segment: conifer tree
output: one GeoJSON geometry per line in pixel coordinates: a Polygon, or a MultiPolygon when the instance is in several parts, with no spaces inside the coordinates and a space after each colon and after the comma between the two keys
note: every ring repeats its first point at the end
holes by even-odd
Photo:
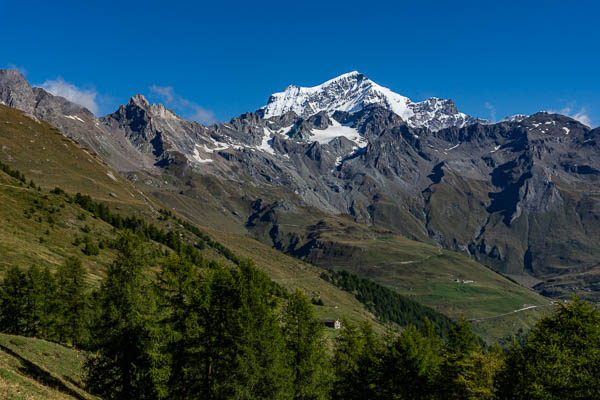
{"type": "Polygon", "coordinates": [[[85,344],[88,339],[87,322],[87,316],[88,312],[87,303],[87,285],[85,281],[86,272],[81,262],[81,260],[75,257],[69,257],[65,261],[58,269],[56,274],[57,294],[57,306],[59,315],[58,322],[58,337],[61,342],[70,342],[75,346],[85,344]]]}
{"type": "Polygon", "coordinates": [[[543,317],[529,334],[526,343],[522,346],[515,341],[507,358],[505,367],[498,380],[498,399],[600,399],[600,314],[594,306],[574,297],[568,305],[561,305],[554,315],[543,317]]]}
{"type": "Polygon", "coordinates": [[[472,332],[468,321],[463,318],[449,331],[446,358],[442,366],[440,380],[438,386],[441,398],[450,399],[493,399],[495,395],[493,384],[502,364],[502,356],[497,352],[484,353],[479,343],[477,336],[472,332]]]}
{"type": "Polygon", "coordinates": [[[240,318],[242,331],[238,345],[235,368],[229,381],[232,385],[229,389],[232,398],[257,399],[286,399],[291,398],[291,376],[286,357],[283,336],[275,311],[277,303],[273,295],[273,287],[268,277],[256,268],[250,259],[239,263],[238,282],[241,300],[240,318]]]}
{"type": "MultiPolygon", "coordinates": [[[[435,335],[424,334],[415,327],[410,325],[398,335],[390,336],[381,362],[379,388],[379,395],[381,399],[431,399],[435,398],[437,382],[443,358],[441,341],[435,335]]],[[[424,332],[430,332],[433,327],[431,324],[429,328],[425,328],[424,332]]]]}
{"type": "Polygon", "coordinates": [[[284,335],[292,373],[293,399],[298,400],[309,400],[324,399],[329,396],[330,388],[330,373],[329,364],[323,340],[324,326],[315,318],[313,309],[310,301],[300,290],[296,290],[289,298],[283,314],[283,323],[284,335]]]}
{"type": "Polygon", "coordinates": [[[52,283],[45,281],[44,271],[35,265],[30,267],[26,274],[26,280],[27,288],[25,296],[26,308],[25,312],[26,316],[26,325],[25,335],[35,337],[47,337],[43,335],[47,332],[48,319],[54,311],[48,308],[48,303],[54,302],[47,293],[54,289],[52,283]]]}
{"type": "Polygon", "coordinates": [[[331,395],[333,399],[377,399],[377,388],[380,359],[382,352],[381,344],[374,334],[371,326],[367,321],[358,328],[345,319],[342,324],[342,330],[336,342],[333,364],[334,374],[334,381],[331,395]]]}
{"type": "Polygon", "coordinates": [[[27,312],[27,279],[26,275],[22,270],[15,266],[8,269],[5,274],[0,287],[0,329],[5,333],[20,335],[25,333],[27,326],[26,314],[27,312]]]}
{"type": "Polygon", "coordinates": [[[190,399],[197,398],[203,393],[198,384],[202,379],[200,339],[205,332],[200,320],[200,312],[206,300],[206,284],[197,267],[190,263],[187,258],[174,255],[170,255],[163,261],[160,273],[157,278],[159,293],[159,305],[161,310],[160,337],[163,342],[161,347],[152,354],[154,380],[158,383],[157,390],[159,397],[165,398],[190,399]]]}
{"type": "Polygon", "coordinates": [[[165,397],[183,399],[201,398],[212,399],[242,398],[247,399],[281,399],[290,398],[289,377],[287,362],[282,334],[275,311],[276,303],[272,295],[273,289],[270,280],[249,261],[241,262],[237,270],[217,264],[210,269],[203,270],[192,264],[187,257],[172,255],[165,260],[158,278],[163,315],[161,337],[166,339],[166,343],[154,358],[162,360],[162,367],[154,370],[154,375],[166,379],[160,389],[160,394],[165,397]]]}
{"type": "Polygon", "coordinates": [[[504,361],[502,353],[497,349],[486,353],[480,350],[473,352],[456,362],[455,368],[460,371],[453,383],[453,389],[452,393],[459,393],[460,395],[454,398],[485,400],[489,400],[496,399],[496,394],[494,386],[495,381],[504,361]]]}
{"type": "Polygon", "coordinates": [[[86,373],[85,380],[88,387],[93,393],[108,399],[154,399],[156,395],[151,373],[151,354],[156,346],[152,333],[155,329],[155,305],[152,291],[145,274],[146,262],[141,239],[130,231],[120,233],[116,246],[118,254],[116,259],[110,266],[98,292],[99,313],[93,323],[94,339],[91,345],[92,355],[86,362],[86,373]]]}
{"type": "Polygon", "coordinates": [[[50,340],[57,340],[57,321],[58,317],[57,298],[57,285],[55,277],[47,266],[41,271],[41,282],[40,287],[42,291],[41,302],[42,300],[42,312],[40,318],[40,327],[41,337],[50,340]]]}
{"type": "Polygon", "coordinates": [[[240,312],[241,300],[237,280],[232,271],[228,268],[221,265],[215,265],[211,271],[206,292],[208,301],[202,304],[200,311],[200,320],[205,332],[200,338],[202,378],[198,383],[205,399],[215,399],[226,398],[231,388],[227,382],[232,371],[236,369],[237,353],[237,347],[242,331],[240,312]]]}
{"type": "Polygon", "coordinates": [[[448,337],[448,342],[447,346],[450,351],[454,353],[459,357],[467,354],[480,348],[477,336],[472,331],[469,323],[463,316],[450,330],[448,337]]]}

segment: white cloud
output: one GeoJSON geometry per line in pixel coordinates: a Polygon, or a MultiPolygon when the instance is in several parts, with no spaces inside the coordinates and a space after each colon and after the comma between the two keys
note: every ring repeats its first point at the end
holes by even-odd
{"type": "Polygon", "coordinates": [[[585,108],[582,107],[580,111],[574,114],[570,115],[572,118],[576,120],[589,127],[593,126],[592,125],[591,118],[588,114],[585,108]]]}
{"type": "Polygon", "coordinates": [[[488,109],[490,112],[491,120],[492,122],[496,122],[496,110],[495,106],[488,102],[487,101],[484,105],[486,109],[488,109]]]}
{"type": "Polygon", "coordinates": [[[199,122],[208,124],[216,121],[213,112],[199,105],[176,94],[172,86],[162,86],[152,85],[150,88],[152,95],[162,100],[168,108],[169,107],[174,108],[186,118],[199,122]]]}
{"type": "Polygon", "coordinates": [[[560,110],[556,111],[552,110],[549,112],[565,115],[576,120],[585,125],[592,128],[592,120],[587,111],[585,107],[576,108],[576,102],[571,102],[564,107],[560,110]]]}
{"type": "Polygon", "coordinates": [[[99,107],[96,99],[98,95],[95,90],[87,90],[81,89],[59,77],[54,80],[47,80],[40,86],[47,91],[56,96],[60,96],[70,101],[86,108],[94,114],[98,115],[99,107]]]}
{"type": "Polygon", "coordinates": [[[152,94],[162,99],[168,104],[176,102],[175,101],[175,94],[173,88],[174,87],[169,86],[165,87],[154,85],[150,86],[150,88],[152,94]]]}

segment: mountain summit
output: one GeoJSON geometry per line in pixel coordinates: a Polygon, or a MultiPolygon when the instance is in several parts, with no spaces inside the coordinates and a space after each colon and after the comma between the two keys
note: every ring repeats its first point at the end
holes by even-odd
{"type": "Polygon", "coordinates": [[[488,121],[472,117],[458,111],[453,101],[448,99],[431,98],[421,102],[412,102],[409,98],[396,93],[374,82],[358,71],[354,71],[339,76],[314,87],[302,87],[290,85],[282,92],[272,94],[269,99],[267,105],[259,109],[264,118],[279,116],[291,111],[302,117],[307,117],[322,112],[332,113],[336,111],[354,112],[359,111],[369,105],[376,104],[385,108],[401,117],[412,128],[425,127],[433,131],[451,127],[462,127],[476,123],[490,123],[488,121]]]}

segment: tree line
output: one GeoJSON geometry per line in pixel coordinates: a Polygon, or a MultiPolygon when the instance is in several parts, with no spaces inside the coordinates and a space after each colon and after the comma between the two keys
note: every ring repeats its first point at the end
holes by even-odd
{"type": "Polygon", "coordinates": [[[357,326],[345,320],[339,335],[331,343],[326,340],[324,325],[316,318],[311,301],[299,290],[281,298],[267,276],[249,261],[241,261],[238,266],[230,267],[215,263],[193,263],[186,255],[173,252],[157,261],[144,249],[143,238],[129,230],[120,231],[114,245],[118,253],[98,288],[92,288],[87,282],[87,274],[79,259],[69,258],[53,273],[46,268],[8,269],[0,283],[0,329],[6,333],[37,337],[72,345],[87,351],[84,380],[90,392],[106,399],[357,399],[589,399],[600,397],[600,315],[595,307],[575,298],[567,305],[561,305],[553,315],[542,318],[521,343],[515,340],[510,349],[483,347],[465,319],[451,325],[444,337],[427,317],[418,326],[411,324],[402,330],[378,334],[368,322],[357,326]]]}
{"type": "Polygon", "coordinates": [[[385,322],[392,322],[402,326],[423,324],[426,319],[433,324],[438,334],[445,336],[453,325],[453,321],[446,316],[434,310],[400,294],[393,290],[344,270],[336,271],[331,270],[320,274],[321,278],[343,290],[354,294],[357,300],[364,304],[367,309],[373,313],[381,320],[385,322]]]}
{"type": "Polygon", "coordinates": [[[1,170],[8,175],[14,178],[20,182],[20,184],[25,184],[27,183],[26,178],[21,172],[12,168],[7,164],[4,163],[0,161],[0,170],[1,170]]]}
{"type": "Polygon", "coordinates": [[[0,284],[0,323],[1,331],[5,333],[42,338],[52,341],[77,345],[87,342],[89,333],[86,329],[86,319],[88,311],[88,302],[85,279],[85,270],[80,260],[76,258],[68,258],[53,274],[47,267],[42,269],[34,265],[25,272],[17,267],[12,267],[5,271],[3,279],[0,284]]]}
{"type": "Polygon", "coordinates": [[[230,267],[218,263],[194,262],[186,255],[173,252],[157,261],[146,248],[143,237],[129,230],[119,232],[113,247],[117,250],[116,259],[108,268],[98,288],[93,288],[87,283],[87,274],[80,260],[68,257],[55,273],[34,266],[25,271],[16,267],[8,269],[0,283],[0,331],[7,333],[42,338],[74,346],[87,351],[88,357],[85,366],[85,381],[89,392],[108,399],[128,399],[199,398],[214,399],[237,398],[293,398],[293,393],[304,393],[315,398],[324,398],[327,386],[329,362],[321,324],[314,315],[312,303],[300,292],[291,293],[284,299],[279,295],[281,288],[274,286],[268,276],[256,268],[251,261],[241,261],[238,266],[230,267]]]}
{"type": "Polygon", "coordinates": [[[202,255],[199,250],[203,249],[205,246],[203,242],[192,244],[184,242],[176,232],[172,230],[166,230],[146,221],[145,219],[133,216],[128,216],[124,217],[120,214],[111,212],[109,207],[102,203],[94,201],[89,195],[85,195],[78,193],[72,198],[60,188],[55,188],[52,192],[55,194],[61,194],[67,197],[67,199],[118,230],[128,229],[144,238],[163,244],[178,253],[187,257],[194,263],[202,263],[202,255]]]}

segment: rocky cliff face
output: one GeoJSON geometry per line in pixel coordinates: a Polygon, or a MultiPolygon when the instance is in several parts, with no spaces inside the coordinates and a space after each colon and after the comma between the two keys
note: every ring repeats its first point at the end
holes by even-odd
{"type": "MultiPolygon", "coordinates": [[[[546,113],[510,118],[494,125],[459,113],[452,101],[433,98],[417,103],[385,89],[358,73],[347,74],[313,88],[288,87],[284,92],[274,94],[262,109],[208,127],[184,120],[161,105],[152,105],[140,94],[112,114],[96,119],[89,111],[31,86],[16,72],[4,71],[0,73],[0,101],[49,121],[106,158],[118,170],[164,173],[167,166],[175,164],[197,177],[213,176],[240,188],[252,186],[256,197],[246,201],[259,200],[261,191],[286,190],[298,200],[289,207],[313,207],[325,213],[350,214],[357,222],[383,227],[411,238],[436,241],[447,248],[462,251],[501,272],[514,275],[529,274],[542,280],[539,289],[551,295],[555,279],[575,272],[583,277],[578,282],[596,290],[594,276],[600,256],[600,151],[600,129],[593,130],[566,116],[546,113]]],[[[286,231],[266,214],[264,205],[248,212],[245,224],[250,231],[258,230],[262,222],[268,225],[272,242],[290,242],[276,237],[286,231]]]]}
{"type": "Polygon", "coordinates": [[[143,164],[140,156],[125,137],[114,135],[112,131],[106,129],[98,118],[88,110],[61,97],[53,95],[40,88],[31,87],[27,81],[19,72],[12,70],[0,70],[0,102],[12,107],[18,108],[38,118],[45,120],[54,125],[69,136],[88,148],[93,150],[104,157],[112,165],[122,171],[138,169],[143,164]]]}

